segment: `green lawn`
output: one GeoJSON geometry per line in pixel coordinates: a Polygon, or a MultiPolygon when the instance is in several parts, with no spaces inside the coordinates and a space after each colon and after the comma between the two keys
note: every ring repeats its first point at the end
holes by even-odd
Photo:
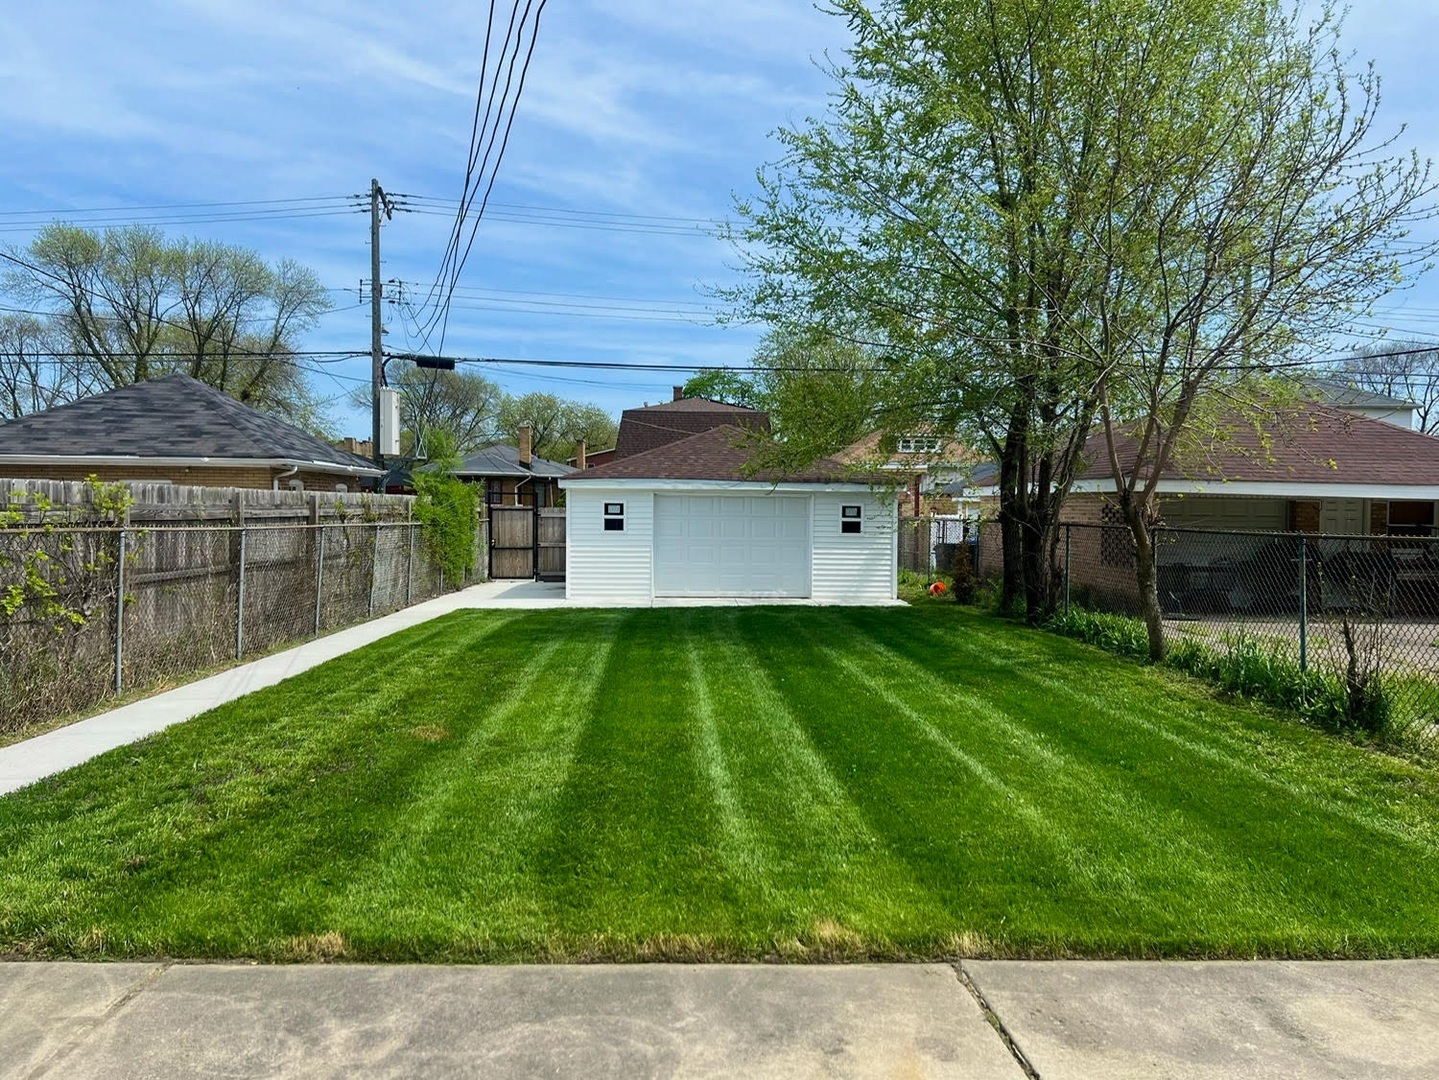
{"type": "Polygon", "coordinates": [[[907,609],[776,608],[459,613],[409,631],[0,801],[0,954],[383,960],[1022,956],[1385,956],[1439,954],[1439,774],[1207,696],[1198,685],[942,603],[907,609]]]}

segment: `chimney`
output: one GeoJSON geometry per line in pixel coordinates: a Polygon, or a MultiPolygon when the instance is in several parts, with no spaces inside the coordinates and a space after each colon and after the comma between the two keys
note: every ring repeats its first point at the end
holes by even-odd
{"type": "Polygon", "coordinates": [[[576,470],[583,470],[587,467],[586,460],[586,442],[582,439],[577,442],[574,450],[575,466],[576,470]]]}
{"type": "Polygon", "coordinates": [[[683,386],[673,386],[673,400],[678,401],[683,400],[685,396],[683,386]]]}
{"type": "Polygon", "coordinates": [[[528,424],[522,424],[519,429],[518,459],[521,466],[529,468],[533,459],[532,448],[532,426],[528,424]]]}

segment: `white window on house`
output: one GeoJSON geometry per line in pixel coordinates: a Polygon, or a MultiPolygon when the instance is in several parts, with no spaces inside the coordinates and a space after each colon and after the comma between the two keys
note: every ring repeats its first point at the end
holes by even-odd
{"type": "Polygon", "coordinates": [[[858,505],[843,505],[841,509],[841,533],[860,533],[862,529],[862,507],[858,505]]]}
{"type": "Polygon", "coordinates": [[[620,502],[605,502],[604,509],[603,527],[605,531],[623,531],[625,527],[624,516],[624,504],[620,502]]]}
{"type": "Polygon", "coordinates": [[[906,436],[898,439],[897,448],[899,453],[927,453],[931,454],[940,452],[944,442],[940,437],[918,436],[906,436]]]}

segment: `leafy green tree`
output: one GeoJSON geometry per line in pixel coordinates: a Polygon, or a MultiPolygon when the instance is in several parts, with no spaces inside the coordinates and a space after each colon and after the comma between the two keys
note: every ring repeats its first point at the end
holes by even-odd
{"type": "Polygon", "coordinates": [[[1271,367],[1386,288],[1430,246],[1393,247],[1406,223],[1427,212],[1428,169],[1371,137],[1378,92],[1372,73],[1347,79],[1332,8],[1324,7],[1311,27],[1274,0],[892,0],[837,0],[856,40],[839,67],[831,117],[780,134],[786,155],[760,177],[760,194],[739,207],[745,225],[736,232],[752,277],[731,295],[741,313],[868,343],[888,384],[882,393],[891,430],[919,422],[967,433],[998,459],[1005,601],[1023,600],[1031,618],[1042,618],[1054,605],[1056,523],[1096,420],[1114,443],[1122,427],[1142,448],[1136,461],[1111,452],[1116,494],[1138,549],[1138,582],[1155,655],[1163,654],[1151,539],[1159,477],[1206,398],[1237,391],[1249,372],[1271,367]]]}
{"type": "Polygon", "coordinates": [[[506,441],[517,445],[521,425],[529,424],[532,429],[532,448],[536,455],[550,460],[563,461],[572,455],[578,442],[583,439],[591,450],[613,446],[618,428],[613,418],[601,408],[587,403],[564,399],[549,393],[538,392],[505,399],[500,409],[499,427],[506,441]]]}
{"type": "Polygon", "coordinates": [[[1023,602],[1040,619],[1055,602],[1054,554],[1060,506],[1076,471],[1097,400],[1083,335],[1092,275],[1090,250],[1099,245],[1088,204],[1121,140],[1103,127],[1122,82],[1113,59],[1081,46],[1106,15],[1087,0],[982,0],[976,3],[838,0],[834,8],[855,34],[846,62],[831,69],[836,85],[830,116],[779,132],[784,156],[760,174],[760,193],[737,206],[743,225],[734,233],[751,276],[728,295],[739,314],[865,347],[873,365],[867,388],[883,428],[892,435],[923,428],[958,432],[1000,461],[1000,525],[1004,540],[1003,603],[1023,602]]]}
{"type": "Polygon", "coordinates": [[[753,378],[729,369],[709,369],[698,372],[683,384],[683,393],[686,398],[702,398],[734,405],[764,410],[769,407],[757,381],[753,378]]]}
{"type": "Polygon", "coordinates": [[[777,441],[766,444],[762,459],[765,467],[783,469],[801,466],[849,445],[883,422],[884,412],[873,361],[865,349],[850,342],[837,340],[821,331],[777,327],[769,332],[755,351],[749,374],[729,369],[702,371],[684,384],[685,396],[699,396],[768,412],[777,441]]]}
{"type": "Polygon", "coordinates": [[[1343,21],[1327,3],[1310,22],[1273,0],[1154,4],[1133,47],[1144,56],[1165,49],[1166,63],[1135,71],[1134,109],[1142,120],[1114,188],[1105,194],[1104,275],[1092,309],[1091,348],[1098,361],[1099,416],[1116,499],[1134,540],[1140,601],[1152,659],[1163,659],[1165,642],[1153,540],[1161,478],[1191,435],[1192,422],[1213,412],[1216,399],[1237,397],[1264,372],[1291,364],[1310,344],[1326,340],[1435,253],[1436,244],[1408,237],[1411,225],[1435,214],[1429,164],[1394,148],[1394,136],[1377,133],[1378,79],[1371,69],[1353,71],[1339,41],[1343,21]]]}

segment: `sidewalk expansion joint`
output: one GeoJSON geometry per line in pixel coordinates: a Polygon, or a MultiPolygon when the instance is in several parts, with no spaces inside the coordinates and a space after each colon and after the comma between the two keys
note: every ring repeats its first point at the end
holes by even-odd
{"type": "Polygon", "coordinates": [[[155,983],[173,965],[174,961],[166,960],[159,963],[129,987],[107,1006],[103,1014],[83,1025],[80,1031],[48,1058],[38,1064],[26,1075],[25,1080],[36,1080],[50,1073],[89,1039],[92,1034],[110,1021],[136,997],[155,983]]]}
{"type": "Polygon", "coordinates": [[[994,1029],[1028,1080],[1041,1080],[1039,1073],[1029,1060],[1012,1034],[989,1003],[960,960],[950,965],[961,983],[975,1000],[987,1021],[994,1029]]]}

